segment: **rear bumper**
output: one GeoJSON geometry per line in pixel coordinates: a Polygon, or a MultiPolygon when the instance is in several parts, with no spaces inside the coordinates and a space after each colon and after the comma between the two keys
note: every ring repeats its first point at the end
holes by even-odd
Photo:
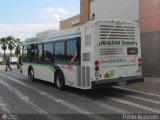
{"type": "Polygon", "coordinates": [[[142,76],[132,76],[130,77],[118,78],[103,80],[98,80],[100,81],[96,80],[98,81],[92,81],[92,88],[102,87],[109,86],[113,86],[118,85],[118,82],[126,82],[126,84],[136,83],[140,82],[144,82],[144,77],[142,76]]]}

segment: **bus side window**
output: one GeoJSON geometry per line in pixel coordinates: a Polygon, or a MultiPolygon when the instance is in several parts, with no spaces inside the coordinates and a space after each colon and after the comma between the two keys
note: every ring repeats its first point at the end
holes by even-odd
{"type": "Polygon", "coordinates": [[[81,55],[81,39],[79,38],[77,38],[77,44],[76,42],[77,50],[77,58],[80,63],[81,55]]]}
{"type": "Polygon", "coordinates": [[[32,44],[30,46],[29,44],[28,53],[28,59],[31,63],[32,62],[35,60],[35,46],[36,45],[32,44]]]}
{"type": "Polygon", "coordinates": [[[36,50],[36,61],[38,62],[42,62],[43,60],[43,45],[39,44],[41,45],[37,45],[36,50]]]}
{"type": "Polygon", "coordinates": [[[53,43],[48,43],[44,44],[44,62],[45,62],[49,63],[54,62],[53,48],[53,43]]]}
{"type": "Polygon", "coordinates": [[[22,58],[23,62],[26,62],[27,60],[27,46],[23,46],[22,58]]]}
{"type": "Polygon", "coordinates": [[[57,63],[59,63],[63,64],[64,63],[65,55],[65,42],[63,41],[59,42],[55,42],[55,59],[57,63]]]}
{"type": "Polygon", "coordinates": [[[80,43],[79,39],[71,39],[73,40],[68,40],[67,43],[66,48],[67,46],[67,56],[66,54],[67,58],[67,61],[71,62],[71,64],[79,64],[80,60],[80,43]]]}

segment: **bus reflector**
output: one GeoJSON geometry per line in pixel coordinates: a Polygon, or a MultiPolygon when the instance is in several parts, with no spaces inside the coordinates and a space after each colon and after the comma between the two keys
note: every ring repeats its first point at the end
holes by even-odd
{"type": "Polygon", "coordinates": [[[138,62],[143,62],[143,58],[138,58],[138,62]]]}
{"type": "Polygon", "coordinates": [[[99,67],[97,65],[95,68],[96,71],[99,71],[99,67]]]}

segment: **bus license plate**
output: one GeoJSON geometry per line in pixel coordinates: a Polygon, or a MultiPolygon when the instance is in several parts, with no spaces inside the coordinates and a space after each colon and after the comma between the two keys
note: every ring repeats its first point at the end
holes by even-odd
{"type": "Polygon", "coordinates": [[[127,81],[121,81],[117,83],[119,84],[117,85],[127,85],[127,81]]]}

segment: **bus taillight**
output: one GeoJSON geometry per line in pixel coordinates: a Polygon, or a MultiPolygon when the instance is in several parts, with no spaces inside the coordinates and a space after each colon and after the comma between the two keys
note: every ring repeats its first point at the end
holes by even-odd
{"type": "Polygon", "coordinates": [[[99,61],[97,59],[95,62],[96,67],[97,66],[99,65],[99,61]]]}
{"type": "Polygon", "coordinates": [[[98,77],[95,79],[98,79],[99,76],[100,78],[100,72],[99,74],[100,66],[99,68],[100,63],[99,60],[96,60],[95,63],[95,76],[98,77]]]}

